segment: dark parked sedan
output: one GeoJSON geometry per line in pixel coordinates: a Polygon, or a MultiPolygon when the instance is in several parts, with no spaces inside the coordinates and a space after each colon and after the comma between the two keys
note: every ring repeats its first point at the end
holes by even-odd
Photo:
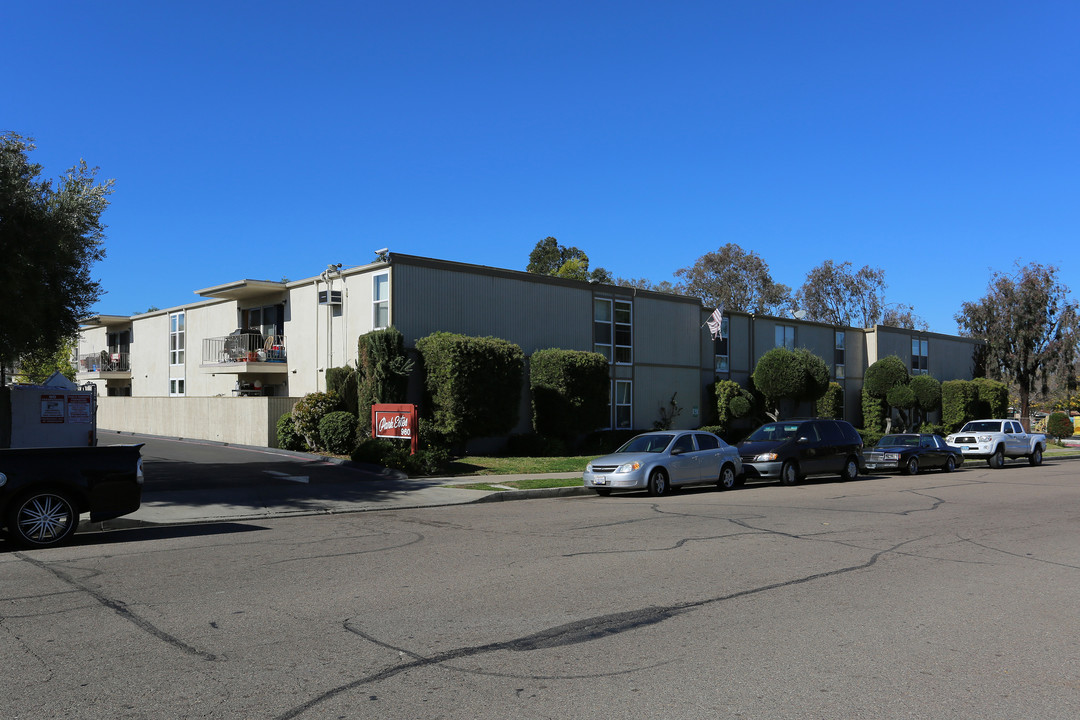
{"type": "Polygon", "coordinates": [[[909,475],[916,475],[921,469],[939,468],[946,472],[950,472],[963,463],[963,455],[959,448],[948,445],[941,436],[934,434],[893,434],[882,437],[875,447],[865,453],[865,467],[869,470],[899,470],[909,475]]]}

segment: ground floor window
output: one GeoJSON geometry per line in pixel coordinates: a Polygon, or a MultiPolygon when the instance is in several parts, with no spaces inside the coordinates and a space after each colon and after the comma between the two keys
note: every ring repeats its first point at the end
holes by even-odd
{"type": "Polygon", "coordinates": [[[169,396],[181,396],[185,395],[185,380],[183,379],[174,378],[169,380],[169,396]]]}
{"type": "Polygon", "coordinates": [[[626,380],[615,380],[615,427],[619,429],[628,429],[633,427],[632,412],[632,381],[626,380]]]}

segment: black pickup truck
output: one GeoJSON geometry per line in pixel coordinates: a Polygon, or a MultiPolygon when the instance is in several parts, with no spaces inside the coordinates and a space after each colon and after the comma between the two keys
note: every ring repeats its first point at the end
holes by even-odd
{"type": "Polygon", "coordinates": [[[143,476],[141,452],[142,444],[87,447],[30,448],[0,449],[0,522],[12,540],[24,547],[49,547],[70,539],[78,525],[80,513],[88,512],[93,523],[135,512],[140,507],[143,476]]]}

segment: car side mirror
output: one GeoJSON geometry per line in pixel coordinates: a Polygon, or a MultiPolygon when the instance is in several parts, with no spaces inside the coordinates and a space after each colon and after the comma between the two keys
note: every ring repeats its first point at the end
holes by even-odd
{"type": "Polygon", "coordinates": [[[683,448],[679,447],[675,448],[673,448],[670,454],[673,456],[682,454],[685,452],[683,448]]]}
{"type": "Polygon", "coordinates": [[[798,443],[805,443],[809,442],[809,440],[808,436],[801,436],[795,441],[798,443]]]}

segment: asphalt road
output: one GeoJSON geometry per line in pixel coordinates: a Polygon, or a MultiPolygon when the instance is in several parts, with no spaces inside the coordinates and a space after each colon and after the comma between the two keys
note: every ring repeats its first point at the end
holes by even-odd
{"type": "Polygon", "coordinates": [[[691,489],[661,500],[642,495],[567,498],[110,532],[100,540],[33,552],[0,551],[0,706],[13,718],[874,718],[1075,718],[1080,716],[1080,486],[1077,463],[992,470],[975,464],[957,473],[749,487],[728,493],[691,489]]]}

